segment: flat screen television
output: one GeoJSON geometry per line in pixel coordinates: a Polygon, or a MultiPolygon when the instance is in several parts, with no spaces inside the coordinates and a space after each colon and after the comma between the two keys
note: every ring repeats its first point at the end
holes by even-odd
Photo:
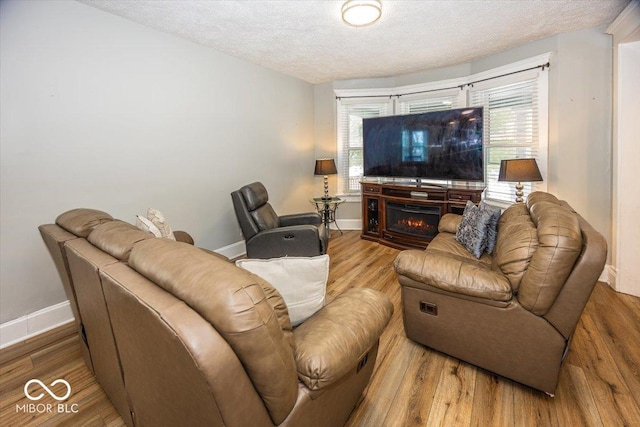
{"type": "Polygon", "coordinates": [[[483,107],[455,109],[418,114],[391,116],[363,119],[363,155],[364,177],[400,177],[421,179],[461,181],[484,181],[483,160],[483,107]]]}

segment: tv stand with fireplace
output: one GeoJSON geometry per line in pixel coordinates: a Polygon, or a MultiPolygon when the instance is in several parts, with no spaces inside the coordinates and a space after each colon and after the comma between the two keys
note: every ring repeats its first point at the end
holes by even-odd
{"type": "Polygon", "coordinates": [[[438,226],[441,216],[447,213],[462,213],[468,199],[476,204],[480,202],[484,186],[476,185],[443,185],[386,183],[361,181],[362,197],[362,231],[361,238],[378,242],[399,249],[419,248],[424,249],[438,232],[438,226]]]}

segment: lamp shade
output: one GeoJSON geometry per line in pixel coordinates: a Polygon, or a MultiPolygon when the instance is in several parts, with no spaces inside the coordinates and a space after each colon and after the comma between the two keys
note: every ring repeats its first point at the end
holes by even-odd
{"type": "Polygon", "coordinates": [[[328,175],[337,174],[337,170],[336,165],[334,159],[320,159],[316,160],[315,167],[314,175],[328,175]]]}
{"type": "Polygon", "coordinates": [[[526,182],[543,181],[542,177],[536,161],[534,158],[527,158],[525,159],[516,159],[502,160],[501,162],[498,181],[515,182],[526,182]]]}

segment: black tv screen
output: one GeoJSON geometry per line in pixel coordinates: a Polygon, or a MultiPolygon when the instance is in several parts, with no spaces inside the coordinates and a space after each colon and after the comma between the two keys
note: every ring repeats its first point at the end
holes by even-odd
{"type": "Polygon", "coordinates": [[[363,140],[364,176],[379,177],[400,177],[441,180],[483,181],[483,107],[448,110],[417,114],[382,117],[363,119],[363,140]]]}

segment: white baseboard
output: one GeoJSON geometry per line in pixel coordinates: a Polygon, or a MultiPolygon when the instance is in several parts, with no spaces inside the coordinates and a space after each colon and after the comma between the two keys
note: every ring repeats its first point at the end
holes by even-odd
{"type": "Polygon", "coordinates": [[[27,315],[4,323],[0,325],[0,349],[7,347],[25,340],[29,338],[65,324],[75,320],[68,300],[64,302],[42,309],[27,315]]]}
{"type": "Polygon", "coordinates": [[[234,259],[246,254],[246,246],[245,241],[240,241],[215,250],[215,252],[225,256],[230,259],[234,259]]]}
{"type": "Polygon", "coordinates": [[[615,267],[611,265],[606,265],[604,270],[603,275],[605,270],[607,273],[607,279],[605,282],[613,289],[617,291],[616,282],[617,275],[617,271],[615,267]]]}
{"type": "Polygon", "coordinates": [[[616,291],[616,275],[617,275],[615,267],[606,263],[598,279],[598,281],[606,283],[616,291]]]}
{"type": "Polygon", "coordinates": [[[338,219],[337,218],[336,223],[340,228],[342,230],[361,230],[362,228],[362,220],[360,219],[338,219]]]}

